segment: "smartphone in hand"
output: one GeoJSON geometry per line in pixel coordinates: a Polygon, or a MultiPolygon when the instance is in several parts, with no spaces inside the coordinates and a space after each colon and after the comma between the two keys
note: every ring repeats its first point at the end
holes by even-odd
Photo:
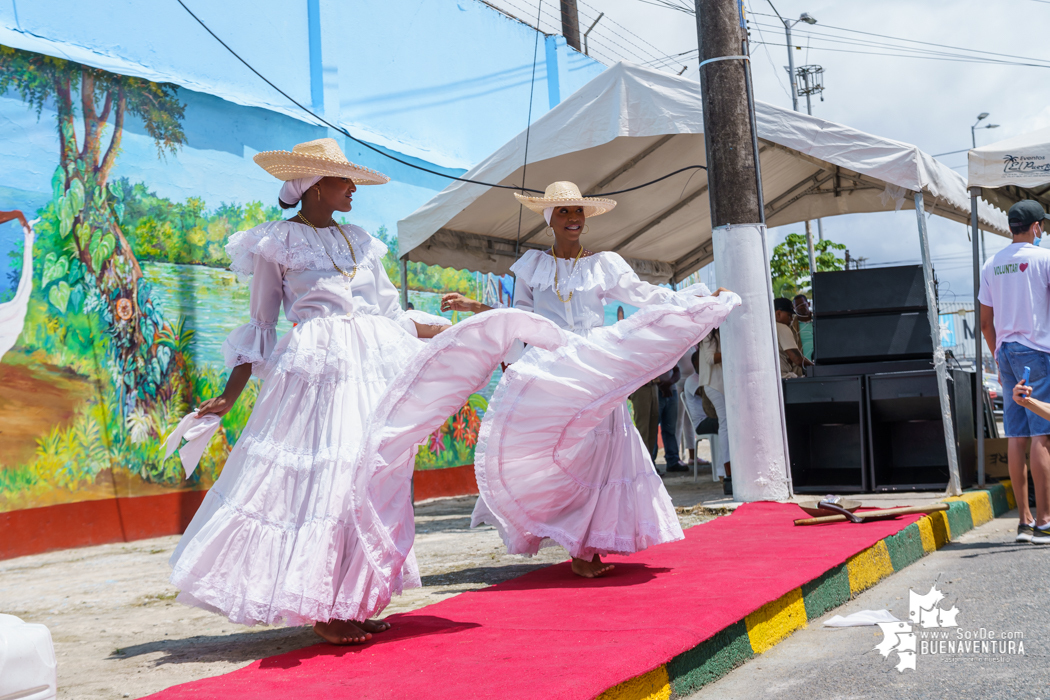
{"type": "Polygon", "coordinates": [[[1027,385],[1029,381],[1030,377],[1030,371],[1031,373],[1030,367],[1026,366],[1024,368],[1023,378],[1022,381],[1027,385]]]}

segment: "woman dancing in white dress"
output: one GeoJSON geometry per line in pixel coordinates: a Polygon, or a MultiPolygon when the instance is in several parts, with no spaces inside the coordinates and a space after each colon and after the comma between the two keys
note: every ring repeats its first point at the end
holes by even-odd
{"type": "MultiPolygon", "coordinates": [[[[435,336],[444,327],[419,324],[406,317],[381,263],[387,247],[357,226],[336,224],[332,213],[349,211],[358,185],[385,184],[387,176],[348,162],[333,139],[323,139],[295,146],[294,150],[258,153],[254,161],[285,182],[280,195],[282,207],[302,206],[295,216],[231,235],[227,248],[233,272],[251,277],[250,322],[232,332],[223,347],[230,375],[222,395],[204,402],[196,413],[222,415],[230,410],[253,373],[263,382],[250,418],[225,465],[173,554],[171,582],[180,589],[179,601],[225,614],[233,622],[299,625],[310,621],[321,638],[339,644],[363,642],[390,625],[370,620],[406,584],[419,581],[412,558],[385,576],[370,565],[353,515],[351,485],[365,427],[389,383],[424,346],[420,339],[435,336]],[[294,327],[278,341],[275,331],[281,304],[294,327]]],[[[387,509],[412,510],[406,492],[387,509]]]]}
{"type": "MultiPolygon", "coordinates": [[[[600,576],[614,568],[599,557],[607,553],[630,553],[684,537],[670,498],[626,409],[626,397],[640,385],[674,365],[685,351],[720,323],[739,302],[737,295],[697,285],[677,293],[642,281],[617,253],[585,251],[578,240],[586,230],[586,219],[606,213],[616,205],[613,200],[583,197],[575,183],[559,182],[548,186],[544,197],[515,196],[527,207],[545,216],[554,242],[549,251],[529,250],[510,268],[515,274],[514,307],[538,313],[581,338],[554,352],[530,347],[505,373],[484,418],[474,459],[480,493],[471,524],[489,523],[499,530],[511,553],[534,555],[548,539],[568,549],[574,573],[589,578],[600,576]],[[604,303],[613,300],[642,308],[630,318],[604,329],[604,303]]],[[[442,308],[478,313],[490,308],[456,293],[443,296],[442,308]]]]}

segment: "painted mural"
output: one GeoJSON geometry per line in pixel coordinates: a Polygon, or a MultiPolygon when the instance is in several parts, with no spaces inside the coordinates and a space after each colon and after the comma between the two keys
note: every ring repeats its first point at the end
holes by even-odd
{"type": "MultiPolygon", "coordinates": [[[[0,46],[0,95],[19,98],[36,116],[40,133],[57,140],[49,197],[43,207],[0,213],[0,236],[21,238],[8,253],[7,274],[0,281],[0,336],[13,338],[0,364],[0,512],[75,501],[208,488],[214,482],[246,422],[259,387],[254,380],[224,419],[194,475],[186,481],[177,456],[164,460],[162,440],[186,412],[221,391],[226,379],[220,348],[227,333],[247,320],[248,290],[229,270],[223,246],[231,233],[283,216],[278,208],[258,201],[228,203],[201,195],[175,201],[155,193],[168,168],[175,168],[185,142],[185,104],[177,87],[111,73],[56,58],[0,46]],[[123,155],[122,140],[128,127],[145,132],[155,147],[152,163],[136,172],[149,172],[152,183],[114,175],[123,155]],[[34,236],[18,234],[22,220],[33,220],[34,236]]],[[[470,465],[486,400],[477,394],[421,447],[416,469],[470,465]]],[[[413,264],[408,273],[415,308],[436,313],[438,290],[478,294],[478,281],[474,274],[413,264]]],[[[375,233],[392,247],[384,266],[397,279],[396,240],[383,227],[375,233]]],[[[256,167],[246,157],[243,168],[256,167]]]]}

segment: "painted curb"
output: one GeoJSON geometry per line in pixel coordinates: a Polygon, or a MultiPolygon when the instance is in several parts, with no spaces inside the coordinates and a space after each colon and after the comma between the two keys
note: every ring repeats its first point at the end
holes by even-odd
{"type": "Polygon", "coordinates": [[[1010,481],[1004,480],[997,484],[964,492],[962,496],[945,499],[950,510],[925,516],[894,535],[887,537],[809,582],[768,603],[694,647],[681,653],[662,665],[605,691],[597,700],[667,700],[688,695],[725,675],[751,658],[768,650],[814,619],[841,605],[888,576],[919,560],[969,530],[986,523],[1016,507],[1010,481]]]}

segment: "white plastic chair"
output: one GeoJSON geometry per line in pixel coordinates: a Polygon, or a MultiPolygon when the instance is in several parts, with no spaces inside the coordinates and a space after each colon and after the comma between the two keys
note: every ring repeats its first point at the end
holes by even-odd
{"type": "Polygon", "coordinates": [[[57,695],[57,662],[49,629],[43,624],[27,623],[13,615],[0,614],[0,700],[53,700],[57,695]]]}

